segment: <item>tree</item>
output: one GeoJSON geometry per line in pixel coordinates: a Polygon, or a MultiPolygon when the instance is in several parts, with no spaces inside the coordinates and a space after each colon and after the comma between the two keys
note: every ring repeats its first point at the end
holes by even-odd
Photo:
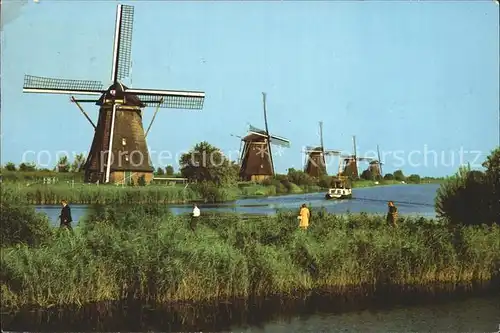
{"type": "Polygon", "coordinates": [[[165,174],[164,173],[164,172],[163,168],[159,167],[156,169],[156,175],[160,176],[165,174]]]}
{"type": "Polygon", "coordinates": [[[413,174],[408,177],[408,181],[412,183],[419,184],[421,180],[420,176],[416,174],[413,174]]]}
{"type": "Polygon", "coordinates": [[[394,179],[398,181],[404,181],[406,179],[402,171],[403,170],[397,170],[392,174],[394,175],[394,179]]]}
{"type": "Polygon", "coordinates": [[[454,224],[477,225],[484,224],[491,225],[495,223],[500,223],[500,187],[499,183],[500,149],[496,148],[487,158],[483,165],[487,170],[484,172],[470,169],[470,166],[466,167],[461,167],[455,175],[447,179],[441,184],[436,197],[436,211],[439,217],[443,218],[454,224]]]}
{"type": "Polygon", "coordinates": [[[192,181],[212,183],[219,186],[224,185],[228,185],[236,183],[237,179],[237,174],[233,165],[234,163],[224,156],[222,152],[217,147],[210,145],[208,142],[204,141],[197,144],[187,153],[182,155],[179,162],[182,176],[192,181]]]}
{"type": "Polygon", "coordinates": [[[167,165],[165,168],[165,174],[168,176],[173,176],[174,174],[174,169],[172,165],[167,165]]]}
{"type": "Polygon", "coordinates": [[[295,184],[299,186],[304,185],[308,186],[313,184],[313,179],[306,173],[300,170],[297,170],[293,168],[289,168],[288,171],[287,178],[290,182],[295,184]]]}
{"type": "Polygon", "coordinates": [[[385,174],[383,178],[385,179],[383,180],[394,180],[394,175],[392,173],[389,173],[385,174]]]}
{"type": "Polygon", "coordinates": [[[61,156],[58,162],[56,167],[58,172],[69,172],[70,170],[70,168],[68,156],[64,155],[65,156],[61,156]]]}
{"type": "Polygon", "coordinates": [[[498,179],[500,176],[500,147],[499,147],[494,150],[491,153],[487,158],[485,162],[481,165],[487,169],[486,171],[486,175],[488,176],[495,177],[498,179]]]}
{"type": "Polygon", "coordinates": [[[83,153],[76,155],[70,169],[71,172],[80,172],[82,169],[85,163],[86,159],[83,153]]]}
{"type": "Polygon", "coordinates": [[[26,172],[35,171],[36,169],[36,165],[32,162],[27,163],[23,162],[19,164],[19,171],[26,172]]]}
{"type": "Polygon", "coordinates": [[[16,171],[16,167],[14,163],[12,162],[8,162],[7,164],[6,162],[5,169],[8,171],[16,171]]]}
{"type": "Polygon", "coordinates": [[[457,173],[445,181],[438,190],[436,198],[436,210],[438,217],[443,218],[454,224],[459,224],[472,225],[485,223],[488,216],[488,186],[485,180],[485,174],[480,171],[473,171],[469,167],[461,167],[457,173]]]}
{"type": "Polygon", "coordinates": [[[487,158],[483,165],[486,169],[486,177],[488,181],[491,185],[492,194],[491,203],[491,211],[492,219],[499,223],[500,223],[500,147],[496,147],[487,158]]]}

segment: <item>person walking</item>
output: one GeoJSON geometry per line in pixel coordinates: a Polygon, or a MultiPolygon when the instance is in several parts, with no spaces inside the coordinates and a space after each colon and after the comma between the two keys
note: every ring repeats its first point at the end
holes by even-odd
{"type": "Polygon", "coordinates": [[[195,232],[195,231],[199,217],[200,217],[200,210],[196,204],[193,205],[193,210],[191,216],[190,227],[193,232],[195,232]]]}
{"type": "Polygon", "coordinates": [[[71,222],[72,222],[71,209],[67,201],[63,199],[64,200],[61,200],[62,209],[61,210],[61,214],[59,215],[60,223],[60,228],[66,228],[72,231],[71,222]]]}
{"type": "Polygon", "coordinates": [[[388,211],[386,219],[388,223],[394,227],[397,227],[397,223],[398,211],[396,206],[395,206],[393,201],[389,201],[388,204],[388,211]]]}
{"type": "Polygon", "coordinates": [[[309,226],[310,212],[306,205],[307,204],[302,204],[301,208],[300,209],[298,218],[299,220],[299,227],[304,230],[307,230],[308,226],[309,226]]]}

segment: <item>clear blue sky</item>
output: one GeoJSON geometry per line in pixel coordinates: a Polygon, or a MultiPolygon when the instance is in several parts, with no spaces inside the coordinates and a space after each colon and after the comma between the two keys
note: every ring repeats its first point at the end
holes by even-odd
{"type": "MultiPolygon", "coordinates": [[[[402,167],[405,173],[439,176],[454,174],[460,162],[460,149],[483,152],[476,161],[476,153],[464,153],[463,162],[479,163],[498,144],[499,72],[499,6],[492,1],[398,2],[394,1],[250,2],[219,2],[139,1],[122,3],[135,5],[135,14],[132,57],[132,87],[144,88],[200,90],[207,92],[203,111],[161,109],[147,138],[151,151],[169,150],[174,155],[205,139],[235,157],[240,146],[239,139],[231,136],[244,134],[248,123],[263,127],[262,90],[268,93],[268,115],[270,132],[291,139],[292,147],[274,158],[277,171],[283,172],[290,167],[300,168],[303,163],[302,146],[319,144],[318,121],[324,121],[324,138],[327,148],[351,151],[351,135],[356,134],[359,156],[380,146],[385,164],[384,173],[400,168],[402,161],[393,155],[396,150],[405,161],[402,167]],[[438,152],[438,160],[431,154],[423,158],[424,148],[438,152]]],[[[39,4],[29,1],[2,4],[2,14],[6,24],[3,28],[2,63],[2,164],[11,161],[19,164],[25,151],[49,151],[54,165],[56,151],[88,152],[94,130],[66,95],[22,94],[23,74],[54,77],[110,81],[112,46],[116,1],[69,1],[41,0],[39,4]]],[[[96,120],[98,109],[88,103],[85,110],[96,120]]],[[[144,127],[148,125],[155,109],[145,110],[144,127]]],[[[338,163],[330,160],[329,173],[336,173],[338,163]]],[[[158,167],[158,153],[152,153],[152,161],[158,167]]],[[[164,160],[165,164],[178,164],[173,158],[164,160]]],[[[42,164],[47,162],[47,155],[40,155],[42,164]]],[[[27,160],[36,160],[32,153],[27,160]]]]}

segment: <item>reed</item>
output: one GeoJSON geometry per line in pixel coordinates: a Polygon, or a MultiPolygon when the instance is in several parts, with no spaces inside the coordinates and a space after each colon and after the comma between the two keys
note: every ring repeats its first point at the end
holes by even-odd
{"type": "Polygon", "coordinates": [[[73,186],[65,183],[48,185],[36,184],[28,186],[17,184],[7,183],[2,185],[2,198],[7,198],[12,201],[17,202],[22,202],[30,204],[58,204],[61,199],[65,199],[72,203],[80,204],[111,203],[127,204],[134,203],[179,203],[199,199],[200,195],[190,188],[184,188],[184,186],[157,186],[153,185],[144,187],[126,187],[110,185],[103,185],[77,184],[73,186]]]}
{"type": "Polygon", "coordinates": [[[333,215],[320,211],[314,213],[310,227],[307,231],[298,230],[295,213],[281,213],[275,216],[247,218],[231,214],[202,216],[196,233],[189,231],[187,217],[171,215],[163,206],[138,205],[126,210],[110,207],[92,214],[71,234],[65,230],[57,230],[45,244],[37,247],[19,244],[1,249],[1,294],[3,308],[14,308],[29,305],[47,307],[103,301],[137,299],[168,303],[175,301],[227,300],[236,297],[283,295],[295,295],[299,290],[325,289],[346,290],[355,286],[425,286],[437,283],[454,283],[459,284],[491,280],[500,267],[500,227],[463,227],[452,230],[437,221],[420,218],[404,218],[397,229],[387,226],[382,217],[363,214],[342,216],[333,215]]]}
{"type": "Polygon", "coordinates": [[[230,187],[218,187],[206,184],[190,184],[187,188],[183,185],[168,186],[162,185],[133,186],[100,185],[79,183],[75,184],[63,182],[58,184],[35,184],[29,185],[18,183],[8,183],[2,184],[1,193],[3,197],[13,201],[39,205],[52,204],[58,204],[62,198],[74,204],[93,204],[97,203],[104,204],[115,203],[120,204],[143,203],[181,203],[198,200],[203,200],[211,202],[221,202],[235,200],[242,196],[266,196],[321,191],[318,186],[304,186],[300,187],[291,183],[288,188],[279,188],[274,185],[265,186],[253,184],[248,186],[230,187]]]}

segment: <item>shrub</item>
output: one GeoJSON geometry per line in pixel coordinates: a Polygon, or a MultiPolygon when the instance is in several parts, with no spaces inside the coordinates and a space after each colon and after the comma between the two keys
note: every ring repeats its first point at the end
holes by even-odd
{"type": "Polygon", "coordinates": [[[451,223],[455,224],[474,225],[500,223],[500,218],[497,207],[499,199],[495,192],[495,181],[486,173],[472,170],[468,167],[461,167],[455,175],[447,179],[439,188],[436,198],[436,211],[439,217],[443,218],[451,223]]]}
{"type": "Polygon", "coordinates": [[[420,176],[416,174],[413,174],[408,177],[408,181],[412,183],[419,184],[421,180],[420,176]]]}
{"type": "Polygon", "coordinates": [[[49,220],[46,215],[35,212],[34,208],[26,205],[21,205],[9,202],[2,198],[0,205],[1,212],[0,221],[1,246],[4,247],[10,246],[16,244],[25,244],[29,246],[38,246],[48,241],[52,233],[49,220]]]}
{"type": "Polygon", "coordinates": [[[388,173],[384,175],[383,179],[386,180],[394,180],[394,175],[392,173],[388,173]]]}

